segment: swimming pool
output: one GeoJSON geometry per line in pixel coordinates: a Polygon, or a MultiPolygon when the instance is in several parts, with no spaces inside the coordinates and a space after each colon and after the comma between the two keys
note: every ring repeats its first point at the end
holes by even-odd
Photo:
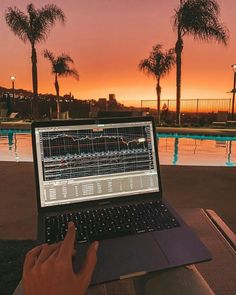
{"type": "Polygon", "coordinates": [[[232,137],[233,136],[218,136],[182,134],[164,134],[162,133],[157,135],[158,137],[158,143],[159,155],[161,164],[170,165],[179,165],[202,166],[226,166],[231,167],[236,166],[236,136],[232,137]]]}
{"type": "MultiPolygon", "coordinates": [[[[179,165],[202,166],[223,166],[236,167],[236,136],[218,136],[182,134],[168,134],[160,133],[157,134],[160,163],[164,165],[179,165]]],[[[31,136],[30,131],[20,130],[0,130],[0,161],[14,161],[18,162],[21,161],[25,162],[33,161],[32,156],[31,136]]]]}

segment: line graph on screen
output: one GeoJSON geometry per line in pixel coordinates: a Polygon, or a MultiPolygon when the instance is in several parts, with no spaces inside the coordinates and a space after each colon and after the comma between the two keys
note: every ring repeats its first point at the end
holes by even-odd
{"type": "Polygon", "coordinates": [[[150,129],[146,126],[137,126],[139,127],[121,128],[113,128],[78,130],[54,131],[42,132],[40,136],[40,140],[43,153],[43,158],[44,180],[48,181],[60,179],[76,178],[80,177],[102,175],[117,173],[123,173],[135,171],[151,169],[153,166],[153,162],[150,141],[150,129]]]}

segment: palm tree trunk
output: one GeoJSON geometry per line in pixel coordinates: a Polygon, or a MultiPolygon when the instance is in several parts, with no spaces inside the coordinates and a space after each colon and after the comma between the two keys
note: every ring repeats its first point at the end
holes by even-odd
{"type": "Polygon", "coordinates": [[[55,76],[55,81],[54,85],[55,85],[56,94],[57,98],[56,97],[57,101],[56,101],[57,103],[57,119],[61,118],[60,117],[60,114],[61,110],[60,103],[59,88],[59,86],[57,74],[55,76]]]}
{"type": "Polygon", "coordinates": [[[34,44],[32,44],[32,53],[31,57],[32,65],[32,74],[33,92],[33,117],[34,119],[38,119],[39,117],[38,97],[38,82],[37,65],[37,57],[36,50],[34,46],[34,44]]]}
{"type": "MultiPolygon", "coordinates": [[[[182,58],[183,44],[183,40],[181,34],[181,29],[179,24],[178,27],[178,38],[175,46],[176,60],[176,123],[179,125],[181,125],[180,109],[181,97],[181,84],[182,66],[182,58]]],[[[182,1],[180,1],[181,6],[182,5],[182,1]]],[[[180,23],[180,22],[181,21],[177,22],[180,23]]]]}
{"type": "Polygon", "coordinates": [[[176,94],[176,123],[179,125],[181,125],[180,111],[181,93],[181,87],[182,65],[182,55],[183,45],[183,41],[181,37],[179,37],[176,43],[175,51],[176,53],[176,85],[177,89],[176,94]]]}
{"type": "Polygon", "coordinates": [[[157,80],[156,90],[157,96],[157,123],[160,124],[160,105],[161,93],[160,78],[160,76],[157,80]]]}

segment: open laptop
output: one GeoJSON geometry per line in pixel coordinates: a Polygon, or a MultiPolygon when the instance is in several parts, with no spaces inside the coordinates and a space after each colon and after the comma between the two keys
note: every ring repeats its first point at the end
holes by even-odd
{"type": "Polygon", "coordinates": [[[77,230],[77,254],[73,262],[74,270],[79,271],[89,243],[95,240],[99,240],[98,261],[92,280],[92,284],[144,274],[148,272],[204,261],[211,259],[210,253],[197,236],[184,222],[181,218],[163,199],[157,147],[156,131],[152,117],[91,119],[42,122],[33,122],[32,127],[33,154],[35,167],[38,214],[38,238],[41,242],[54,243],[64,239],[69,221],[74,221],[77,230]]]}

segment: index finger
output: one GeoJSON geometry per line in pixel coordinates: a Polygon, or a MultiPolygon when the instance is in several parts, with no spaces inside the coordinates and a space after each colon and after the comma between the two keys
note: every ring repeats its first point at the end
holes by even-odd
{"type": "Polygon", "coordinates": [[[73,222],[69,222],[68,225],[68,230],[65,238],[61,245],[59,252],[59,254],[58,254],[60,257],[65,256],[73,256],[74,250],[74,245],[76,233],[75,228],[75,226],[73,222]]]}

